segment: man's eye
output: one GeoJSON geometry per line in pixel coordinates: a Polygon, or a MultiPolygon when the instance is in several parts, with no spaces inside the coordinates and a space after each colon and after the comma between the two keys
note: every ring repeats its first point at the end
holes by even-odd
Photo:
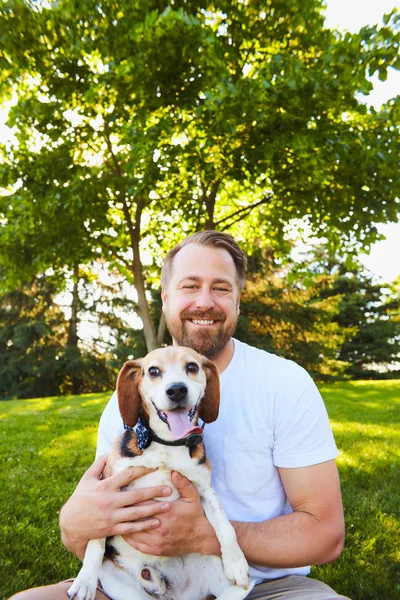
{"type": "Polygon", "coordinates": [[[195,363],[188,363],[186,366],[186,368],[187,372],[192,373],[197,373],[199,370],[199,366],[195,363]]]}
{"type": "Polygon", "coordinates": [[[152,366],[154,367],[149,367],[148,372],[149,376],[152,378],[156,377],[160,375],[161,375],[161,370],[157,367],[152,366]]]}

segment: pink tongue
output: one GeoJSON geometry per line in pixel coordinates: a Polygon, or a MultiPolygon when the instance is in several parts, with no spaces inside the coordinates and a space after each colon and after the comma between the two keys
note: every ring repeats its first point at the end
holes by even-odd
{"type": "Polygon", "coordinates": [[[172,411],[166,411],[166,414],[171,433],[175,440],[185,437],[191,433],[202,433],[202,429],[199,427],[193,425],[188,416],[188,411],[184,409],[179,409],[172,411]]]}

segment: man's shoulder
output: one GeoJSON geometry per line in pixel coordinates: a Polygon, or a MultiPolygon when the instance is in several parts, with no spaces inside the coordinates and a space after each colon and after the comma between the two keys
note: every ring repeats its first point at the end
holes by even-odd
{"type": "Polygon", "coordinates": [[[238,357],[240,361],[246,361],[254,366],[269,367],[276,369],[280,372],[288,372],[286,371],[295,372],[304,372],[305,370],[297,363],[291,360],[257,347],[248,344],[239,340],[233,339],[238,352],[238,357]]]}

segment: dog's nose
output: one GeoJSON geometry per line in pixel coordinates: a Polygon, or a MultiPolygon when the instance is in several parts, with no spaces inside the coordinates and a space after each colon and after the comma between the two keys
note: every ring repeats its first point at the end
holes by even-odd
{"type": "Polygon", "coordinates": [[[185,400],[187,396],[188,390],[187,386],[185,384],[179,383],[175,383],[177,384],[172,384],[166,391],[166,393],[170,400],[174,402],[179,402],[185,400]]]}

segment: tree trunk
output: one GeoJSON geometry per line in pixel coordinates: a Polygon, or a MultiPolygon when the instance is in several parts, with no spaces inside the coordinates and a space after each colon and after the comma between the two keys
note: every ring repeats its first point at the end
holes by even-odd
{"type": "Polygon", "coordinates": [[[79,265],[75,265],[73,273],[73,284],[71,308],[71,316],[69,322],[69,327],[67,345],[67,350],[70,368],[70,372],[72,387],[72,394],[80,394],[82,387],[82,378],[79,369],[79,364],[81,362],[76,359],[80,358],[80,350],[78,346],[78,342],[79,340],[77,332],[79,308],[79,292],[78,288],[79,282],[79,265]]]}
{"type": "Polygon", "coordinates": [[[139,246],[140,240],[141,216],[144,206],[144,200],[137,200],[136,205],[135,224],[134,226],[126,199],[123,199],[123,206],[124,214],[127,222],[130,235],[131,245],[133,252],[133,260],[131,270],[133,274],[135,287],[138,295],[138,307],[137,311],[142,321],[145,339],[148,352],[149,352],[159,347],[156,332],[150,312],[149,305],[146,295],[145,284],[143,274],[143,269],[140,256],[140,250],[139,246]]]}
{"type": "MultiPolygon", "coordinates": [[[[134,279],[134,283],[138,296],[138,305],[137,312],[142,321],[145,339],[148,352],[159,347],[155,328],[151,316],[148,302],[146,296],[145,285],[139,247],[141,230],[141,216],[145,203],[143,199],[138,199],[136,202],[135,224],[133,224],[129,206],[125,197],[122,200],[124,214],[130,235],[131,247],[133,251],[133,260],[131,269],[134,279]]],[[[123,178],[123,173],[113,150],[109,134],[106,130],[105,132],[105,138],[114,166],[114,171],[119,177],[123,178]]]]}
{"type": "Polygon", "coordinates": [[[203,195],[206,206],[207,214],[207,218],[204,226],[204,230],[215,230],[216,227],[214,219],[214,213],[217,193],[219,185],[221,181],[220,179],[211,183],[211,189],[208,194],[208,187],[204,189],[203,195]]]}
{"type": "Polygon", "coordinates": [[[158,328],[157,337],[157,342],[159,346],[160,347],[161,347],[164,341],[165,334],[166,330],[166,322],[164,312],[162,312],[158,328]]]}
{"type": "Polygon", "coordinates": [[[76,264],[74,267],[73,278],[72,303],[71,301],[71,316],[69,322],[69,327],[67,345],[69,346],[78,347],[78,340],[77,327],[78,323],[79,301],[78,285],[79,281],[79,268],[76,264]]]}

